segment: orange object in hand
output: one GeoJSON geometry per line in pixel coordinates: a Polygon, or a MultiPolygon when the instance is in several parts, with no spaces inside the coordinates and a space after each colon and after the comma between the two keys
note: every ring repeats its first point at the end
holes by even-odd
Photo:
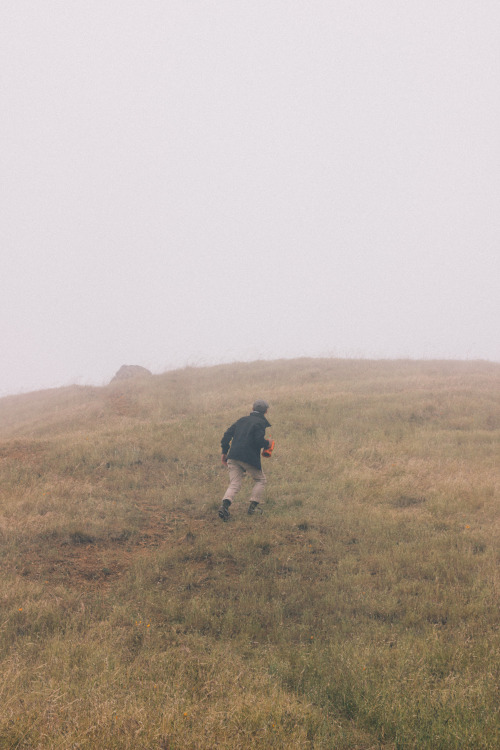
{"type": "Polygon", "coordinates": [[[269,438],[268,443],[269,441],[269,445],[268,447],[263,449],[262,452],[262,456],[265,457],[271,457],[273,451],[275,446],[275,441],[269,438]]]}

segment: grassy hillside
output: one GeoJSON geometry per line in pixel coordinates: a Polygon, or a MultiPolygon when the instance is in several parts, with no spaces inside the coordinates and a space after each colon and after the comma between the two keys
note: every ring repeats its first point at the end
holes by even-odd
{"type": "Polygon", "coordinates": [[[500,633],[499,628],[500,500],[500,365],[477,362],[383,362],[308,359],[189,369],[101,388],[73,387],[0,399],[0,706],[0,748],[204,750],[250,748],[419,748],[491,749],[500,747],[500,633]],[[265,514],[247,517],[248,481],[227,525],[216,514],[228,479],[220,460],[220,437],[231,421],[248,412],[255,397],[269,399],[275,455],[265,464],[268,486],[265,514]]]}

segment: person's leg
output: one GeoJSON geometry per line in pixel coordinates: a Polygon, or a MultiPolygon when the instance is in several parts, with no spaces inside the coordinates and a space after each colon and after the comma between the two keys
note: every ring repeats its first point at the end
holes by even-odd
{"type": "Polygon", "coordinates": [[[242,481],[245,471],[244,467],[239,464],[241,463],[229,459],[227,463],[230,477],[230,483],[224,495],[224,499],[228,499],[232,503],[235,497],[241,488],[242,481]]]}
{"type": "Polygon", "coordinates": [[[245,470],[238,462],[228,459],[227,464],[230,477],[230,483],[225,493],[223,501],[218,513],[219,517],[224,521],[226,521],[230,518],[229,508],[235,497],[241,488],[242,480],[245,470]]]}
{"type": "Polygon", "coordinates": [[[262,470],[261,470],[248,464],[242,464],[254,481],[254,483],[250,499],[250,503],[255,503],[262,504],[264,499],[264,493],[267,480],[262,470]]]}

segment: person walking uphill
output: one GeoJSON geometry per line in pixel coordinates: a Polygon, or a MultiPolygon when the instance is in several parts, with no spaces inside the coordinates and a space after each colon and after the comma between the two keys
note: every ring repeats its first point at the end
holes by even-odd
{"type": "Polygon", "coordinates": [[[230,483],[218,514],[223,521],[227,521],[230,515],[229,508],[235,497],[240,490],[244,474],[248,473],[254,481],[248,513],[253,514],[262,501],[266,479],[261,467],[261,450],[272,450],[274,442],[265,438],[266,428],[271,426],[265,416],[269,407],[268,402],[258,398],[253,405],[253,410],[249,416],[242,417],[229,427],[221,439],[222,457],[222,463],[229,469],[230,483]]]}

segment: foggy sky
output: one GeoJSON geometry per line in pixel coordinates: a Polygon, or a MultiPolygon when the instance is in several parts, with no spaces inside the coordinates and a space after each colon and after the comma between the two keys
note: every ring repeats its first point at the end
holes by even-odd
{"type": "Polygon", "coordinates": [[[500,3],[496,0],[73,0],[6,0],[0,8],[0,241],[0,394],[78,383],[106,384],[122,364],[141,364],[157,373],[175,367],[264,358],[322,356],[500,359],[500,3]]]}

